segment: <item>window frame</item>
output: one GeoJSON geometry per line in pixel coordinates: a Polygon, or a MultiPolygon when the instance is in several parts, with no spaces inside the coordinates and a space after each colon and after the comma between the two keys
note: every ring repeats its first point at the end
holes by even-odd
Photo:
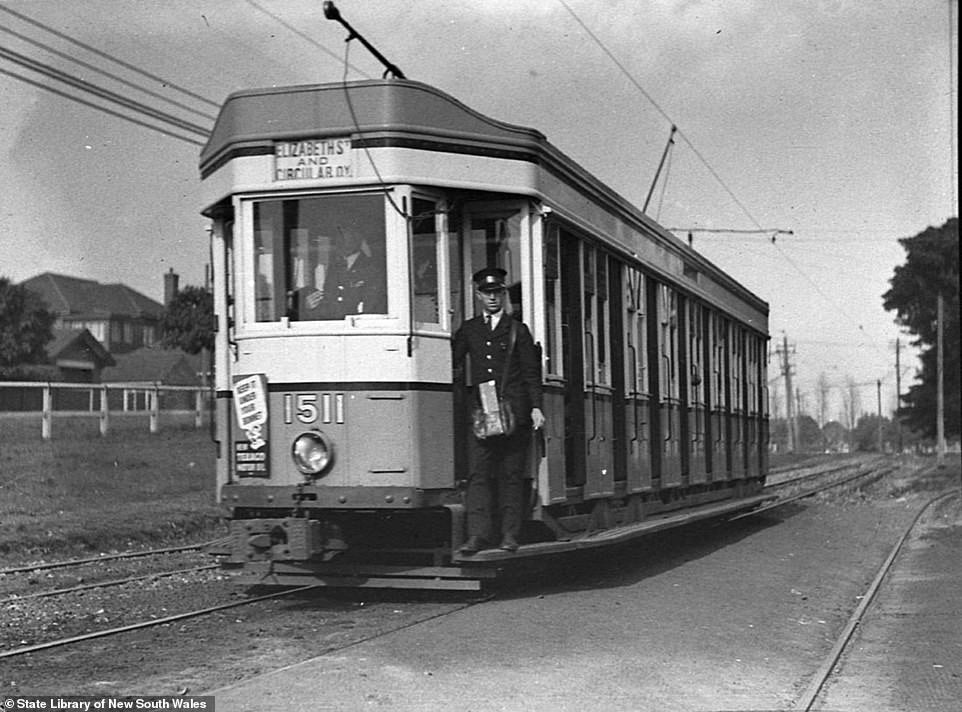
{"type": "MultiPolygon", "coordinates": [[[[397,331],[409,319],[408,270],[408,232],[407,221],[397,213],[384,189],[366,187],[335,190],[301,190],[258,192],[236,196],[235,209],[240,227],[240,236],[235,234],[233,253],[237,278],[234,285],[235,336],[241,338],[250,335],[266,335],[282,331],[286,333],[327,333],[350,332],[360,329],[387,330],[397,331]],[[256,278],[254,206],[258,203],[291,200],[305,200],[330,196],[352,196],[381,196],[384,214],[385,236],[385,267],[388,310],[386,314],[368,314],[348,315],[338,320],[313,320],[295,321],[283,316],[270,321],[256,321],[256,278]]],[[[396,202],[411,191],[393,185],[390,198],[396,202]]]]}

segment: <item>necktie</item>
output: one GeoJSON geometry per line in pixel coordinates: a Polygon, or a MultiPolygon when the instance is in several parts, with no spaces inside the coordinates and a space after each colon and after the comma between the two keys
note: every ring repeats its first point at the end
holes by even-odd
{"type": "Polygon", "coordinates": [[[490,331],[494,328],[493,318],[491,314],[486,314],[485,317],[486,325],[490,331]]]}

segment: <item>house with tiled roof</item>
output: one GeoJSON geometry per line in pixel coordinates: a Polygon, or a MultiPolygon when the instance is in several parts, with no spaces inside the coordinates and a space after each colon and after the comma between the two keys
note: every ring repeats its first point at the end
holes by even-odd
{"type": "Polygon", "coordinates": [[[180,350],[170,350],[157,347],[139,349],[128,353],[115,355],[113,365],[103,370],[102,379],[103,383],[120,383],[148,387],[158,383],[166,385],[193,386],[201,385],[201,365],[199,356],[190,355],[180,350]]]}
{"type": "Polygon", "coordinates": [[[124,353],[157,343],[160,337],[160,323],[164,305],[121,283],[104,284],[91,280],[47,272],[24,281],[22,285],[39,295],[56,318],[54,326],[58,329],[77,330],[86,329],[112,354],[124,353]]]}
{"type": "Polygon", "coordinates": [[[51,380],[66,382],[99,383],[103,369],[115,365],[114,359],[101,343],[86,329],[67,329],[54,327],[53,332],[53,339],[47,344],[46,348],[50,361],[48,368],[52,368],[51,380]]]}

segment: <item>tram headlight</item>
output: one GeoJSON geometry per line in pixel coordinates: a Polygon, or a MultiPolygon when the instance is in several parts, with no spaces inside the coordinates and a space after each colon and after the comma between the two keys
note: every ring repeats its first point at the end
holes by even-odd
{"type": "Polygon", "coordinates": [[[297,469],[303,474],[314,477],[320,476],[330,468],[334,458],[334,446],[324,433],[317,431],[311,431],[300,434],[293,442],[291,454],[297,469]]]}

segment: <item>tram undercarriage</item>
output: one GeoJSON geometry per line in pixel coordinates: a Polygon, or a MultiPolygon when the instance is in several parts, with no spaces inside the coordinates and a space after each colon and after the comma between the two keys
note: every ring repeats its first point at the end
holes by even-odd
{"type": "Polygon", "coordinates": [[[525,523],[522,544],[516,553],[491,548],[466,557],[456,551],[463,541],[464,509],[459,503],[426,510],[380,510],[358,511],[303,510],[296,516],[273,516],[269,510],[238,512],[230,524],[230,552],[224,568],[238,570],[237,582],[249,586],[285,586],[308,585],[351,588],[380,588],[477,591],[506,571],[533,559],[621,544],[645,535],[758,507],[771,499],[762,493],[762,481],[757,479],[668,490],[538,509],[525,523]]]}

